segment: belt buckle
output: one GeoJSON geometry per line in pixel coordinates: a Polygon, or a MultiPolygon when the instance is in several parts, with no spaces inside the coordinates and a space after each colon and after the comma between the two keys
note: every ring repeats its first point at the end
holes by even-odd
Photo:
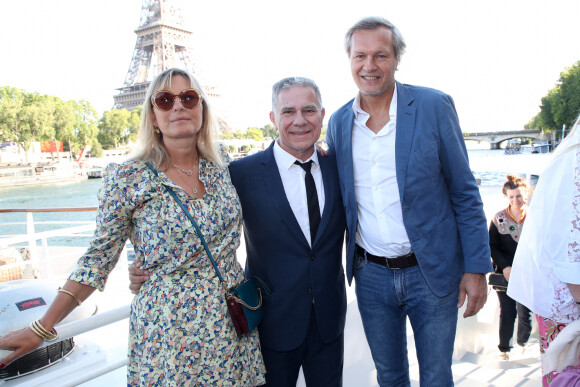
{"type": "Polygon", "coordinates": [[[390,265],[390,261],[389,263],[390,259],[389,258],[385,258],[386,264],[387,267],[392,270],[398,270],[401,268],[399,267],[391,267],[390,265]]]}

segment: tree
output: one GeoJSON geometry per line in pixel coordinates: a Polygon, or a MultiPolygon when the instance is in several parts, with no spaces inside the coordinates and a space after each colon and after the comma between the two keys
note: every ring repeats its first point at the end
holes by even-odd
{"type": "Polygon", "coordinates": [[[125,109],[120,109],[118,110],[113,110],[105,111],[98,125],[99,129],[98,139],[104,149],[118,148],[121,143],[124,143],[131,133],[131,113],[125,109]]]}
{"type": "Polygon", "coordinates": [[[562,126],[571,127],[580,112],[580,60],[572,66],[566,69],[560,74],[560,78],[555,87],[548,92],[548,94],[541,99],[541,110],[536,117],[532,118],[528,124],[532,129],[543,129],[547,131],[561,130],[562,126]]]}
{"type": "Polygon", "coordinates": [[[7,141],[17,141],[19,133],[19,121],[18,116],[22,106],[24,95],[22,91],[12,87],[4,86],[6,87],[0,87],[0,140],[7,141]]]}
{"type": "Polygon", "coordinates": [[[554,97],[552,112],[554,116],[554,121],[557,126],[555,129],[560,129],[564,125],[571,127],[580,112],[580,60],[571,67],[561,73],[559,84],[557,85],[558,91],[554,97]]]}
{"type": "Polygon", "coordinates": [[[93,139],[97,139],[98,132],[97,119],[97,113],[96,111],[89,102],[82,100],[74,103],[76,114],[75,133],[76,137],[75,146],[75,150],[84,149],[88,145],[92,143],[93,139]]]}
{"type": "Polygon", "coordinates": [[[260,141],[262,140],[264,136],[262,130],[261,130],[257,128],[248,128],[248,130],[246,132],[246,138],[248,138],[252,139],[256,141],[260,141]]]}
{"type": "Polygon", "coordinates": [[[33,141],[46,141],[55,139],[55,132],[53,124],[56,101],[55,97],[43,95],[36,93],[26,93],[23,100],[22,107],[19,112],[18,116],[19,124],[19,139],[23,144],[27,152],[33,141]]]}
{"type": "Polygon", "coordinates": [[[59,140],[63,142],[63,149],[70,150],[72,149],[76,139],[75,130],[75,125],[77,121],[75,105],[75,101],[70,101],[64,102],[60,100],[57,100],[55,108],[54,118],[55,140],[59,140]]]}
{"type": "Polygon", "coordinates": [[[32,141],[62,141],[68,150],[81,149],[95,141],[98,133],[97,122],[97,111],[86,101],[63,101],[57,97],[28,92],[10,87],[0,87],[0,140],[17,142],[23,145],[24,149],[28,150],[32,141]]]}
{"type": "Polygon", "coordinates": [[[98,157],[96,158],[102,157],[103,153],[103,149],[102,149],[101,145],[96,138],[93,138],[91,141],[90,145],[91,147],[91,156],[94,157],[98,157]]]}
{"type": "Polygon", "coordinates": [[[274,126],[271,124],[267,124],[261,129],[264,135],[264,137],[268,137],[272,139],[276,139],[278,137],[278,133],[274,126]]]}
{"type": "Polygon", "coordinates": [[[125,140],[126,142],[130,141],[135,142],[137,139],[137,135],[140,128],[141,122],[142,106],[140,105],[134,110],[130,112],[129,123],[129,134],[125,140]]]}

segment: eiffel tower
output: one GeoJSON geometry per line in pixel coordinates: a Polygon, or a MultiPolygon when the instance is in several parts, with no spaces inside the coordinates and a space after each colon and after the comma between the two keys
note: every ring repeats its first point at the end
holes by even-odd
{"type": "MultiPolygon", "coordinates": [[[[137,39],[132,59],[123,87],[119,88],[119,93],[114,96],[114,104],[113,109],[122,109],[133,110],[143,104],[148,86],[155,76],[169,68],[176,67],[185,69],[195,75],[192,56],[193,50],[191,44],[192,33],[185,25],[181,11],[172,0],[142,0],[141,14],[139,27],[135,31],[137,39]]],[[[216,99],[220,97],[214,87],[204,86],[204,91],[210,99],[216,99]]]]}

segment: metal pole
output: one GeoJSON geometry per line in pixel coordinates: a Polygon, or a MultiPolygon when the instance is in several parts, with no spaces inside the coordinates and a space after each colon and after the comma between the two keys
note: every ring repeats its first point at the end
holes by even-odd
{"type": "Polygon", "coordinates": [[[564,138],[565,130],[566,126],[564,123],[562,129],[562,133],[561,142],[564,138]]]}

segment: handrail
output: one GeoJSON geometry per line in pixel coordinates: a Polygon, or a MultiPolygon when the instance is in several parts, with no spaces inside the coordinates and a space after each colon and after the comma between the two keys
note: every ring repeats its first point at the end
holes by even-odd
{"type": "MultiPolygon", "coordinates": [[[[53,270],[51,266],[51,258],[48,252],[47,238],[63,236],[76,236],[95,227],[94,222],[82,222],[86,224],[66,222],[72,227],[67,227],[39,232],[35,232],[34,227],[33,213],[58,213],[92,211],[96,211],[98,207],[63,207],[59,208],[20,208],[0,209],[0,213],[26,213],[27,234],[4,236],[0,239],[0,246],[7,246],[28,241],[29,245],[30,260],[33,266],[39,264],[44,266],[44,273],[49,277],[53,270]],[[36,240],[41,240],[42,246],[36,246],[36,240]],[[41,259],[36,248],[42,248],[41,259]]],[[[54,369],[50,372],[42,374],[32,374],[24,385],[28,386],[45,385],[52,385],[75,386],[99,377],[124,366],[127,364],[127,355],[119,359],[108,360],[101,363],[90,364],[90,370],[84,363],[88,361],[77,358],[74,366],[60,369],[54,369]]],[[[130,303],[111,310],[99,313],[89,317],[57,326],[60,340],[82,334],[128,318],[130,311],[130,303]]],[[[119,261],[126,262],[127,258],[124,249],[119,261]]],[[[0,358],[6,356],[10,351],[0,350],[0,358]]],[[[23,263],[16,263],[3,267],[8,268],[23,263]]],[[[41,347],[52,344],[52,342],[45,343],[41,347]]],[[[5,384],[0,380],[0,385],[5,384]]],[[[6,383],[12,383],[11,379],[6,383]]]]}
{"type": "MultiPolygon", "coordinates": [[[[105,312],[100,313],[78,320],[55,326],[58,331],[58,340],[61,341],[90,331],[128,318],[130,313],[130,305],[127,304],[105,312]]],[[[0,349],[0,359],[11,353],[12,351],[0,349]]],[[[49,341],[45,341],[37,348],[42,348],[53,344],[55,342],[49,341]]]]}
{"type": "Polygon", "coordinates": [[[96,211],[99,207],[61,207],[59,208],[48,208],[26,209],[0,209],[0,213],[13,213],[32,212],[36,212],[40,213],[45,212],[79,212],[96,211]]]}

